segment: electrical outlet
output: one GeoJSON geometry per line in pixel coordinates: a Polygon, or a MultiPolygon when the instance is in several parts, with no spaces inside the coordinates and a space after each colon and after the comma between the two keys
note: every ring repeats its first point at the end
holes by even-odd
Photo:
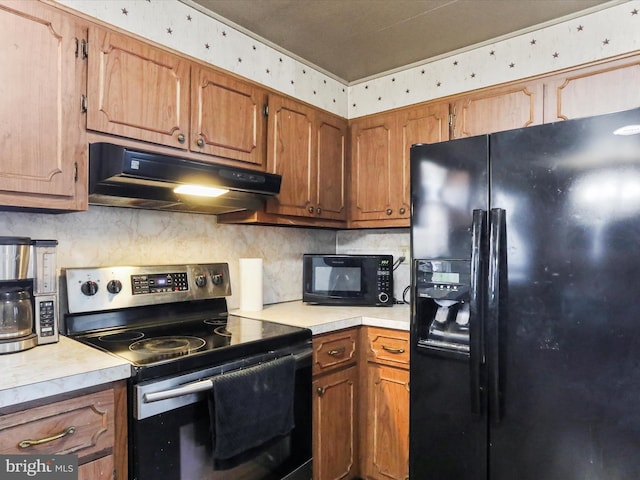
{"type": "Polygon", "coordinates": [[[409,261],[410,253],[410,247],[405,245],[399,247],[400,249],[400,256],[404,256],[405,258],[405,260],[403,261],[407,262],[409,261]]]}

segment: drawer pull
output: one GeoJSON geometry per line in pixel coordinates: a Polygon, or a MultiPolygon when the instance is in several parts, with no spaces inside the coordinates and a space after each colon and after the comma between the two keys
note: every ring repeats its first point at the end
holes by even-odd
{"type": "Polygon", "coordinates": [[[19,442],[18,445],[21,448],[26,448],[43,444],[60,439],[64,437],[72,434],[76,431],[74,426],[70,426],[60,433],[55,435],[38,440],[24,440],[19,442]]]}
{"type": "Polygon", "coordinates": [[[329,350],[325,353],[330,356],[336,356],[344,354],[345,350],[345,347],[340,347],[340,348],[329,350]]]}
{"type": "Polygon", "coordinates": [[[395,354],[400,354],[405,353],[405,349],[401,348],[387,347],[389,346],[383,345],[382,344],[382,349],[390,353],[395,354]]]}

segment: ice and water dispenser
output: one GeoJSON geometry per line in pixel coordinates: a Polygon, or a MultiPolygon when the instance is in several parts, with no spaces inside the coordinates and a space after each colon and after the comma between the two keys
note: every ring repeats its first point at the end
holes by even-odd
{"type": "Polygon", "coordinates": [[[469,306],[470,296],[470,261],[455,259],[415,259],[414,263],[415,327],[417,335],[417,347],[438,353],[468,356],[469,352],[469,336],[470,314],[469,306]]]}

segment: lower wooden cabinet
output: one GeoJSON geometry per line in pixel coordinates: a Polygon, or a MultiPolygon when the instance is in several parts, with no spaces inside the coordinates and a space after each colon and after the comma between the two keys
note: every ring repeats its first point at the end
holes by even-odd
{"type": "Polygon", "coordinates": [[[362,425],[361,474],[363,478],[373,480],[405,480],[409,478],[409,340],[409,332],[369,327],[364,327],[362,334],[364,338],[366,355],[365,367],[366,373],[361,401],[362,425]]]}
{"type": "Polygon", "coordinates": [[[359,478],[374,480],[408,480],[409,428],[409,332],[373,327],[354,327],[314,337],[313,382],[313,432],[314,480],[345,480],[359,478]]]}
{"type": "Polygon", "coordinates": [[[67,394],[58,396],[48,401],[31,403],[23,408],[0,416],[0,454],[23,454],[45,455],[72,454],[78,456],[78,480],[111,480],[117,478],[127,478],[126,439],[126,416],[126,383],[117,382],[102,389],[93,389],[80,392],[72,396],[67,394]]]}
{"type": "Polygon", "coordinates": [[[313,480],[322,480],[353,479],[358,477],[358,387],[359,383],[358,342],[358,328],[352,328],[315,337],[313,343],[313,480]]]}

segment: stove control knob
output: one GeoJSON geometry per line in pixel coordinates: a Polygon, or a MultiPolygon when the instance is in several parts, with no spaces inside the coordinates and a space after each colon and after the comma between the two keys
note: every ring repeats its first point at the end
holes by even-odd
{"type": "Polygon", "coordinates": [[[195,279],[195,283],[197,287],[203,287],[206,285],[207,281],[206,275],[202,274],[198,274],[195,279]]]}
{"type": "Polygon", "coordinates": [[[91,296],[95,295],[98,291],[99,287],[97,283],[95,281],[89,280],[81,285],[81,290],[83,294],[87,296],[91,296]]]}
{"type": "Polygon", "coordinates": [[[211,275],[212,281],[214,285],[220,285],[223,283],[224,279],[223,275],[219,273],[217,274],[213,274],[211,275]]]}
{"type": "Polygon", "coordinates": [[[122,285],[121,281],[117,280],[112,280],[108,282],[107,287],[107,291],[112,294],[118,294],[122,289],[122,285]]]}

